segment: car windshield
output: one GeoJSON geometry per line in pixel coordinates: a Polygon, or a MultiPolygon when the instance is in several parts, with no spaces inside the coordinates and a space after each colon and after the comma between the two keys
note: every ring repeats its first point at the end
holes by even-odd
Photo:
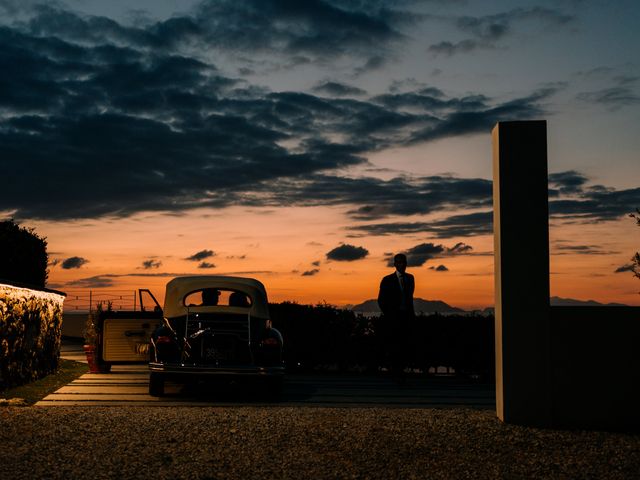
{"type": "Polygon", "coordinates": [[[188,307],[207,306],[238,307],[243,307],[247,308],[251,306],[252,302],[250,296],[243,292],[221,288],[204,288],[191,292],[184,297],[184,305],[188,307]]]}

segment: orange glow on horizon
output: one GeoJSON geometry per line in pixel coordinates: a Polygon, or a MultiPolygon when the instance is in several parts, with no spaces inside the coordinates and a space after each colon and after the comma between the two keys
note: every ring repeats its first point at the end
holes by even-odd
{"type": "MultiPolygon", "coordinates": [[[[50,267],[49,285],[63,291],[113,289],[134,291],[139,288],[150,288],[159,301],[163,301],[165,284],[176,275],[196,274],[233,275],[257,278],[264,283],[271,302],[292,301],[307,304],[326,302],[333,305],[357,304],[377,296],[380,279],[393,270],[385,262],[385,254],[406,250],[418,244],[430,242],[448,247],[462,241],[473,246],[473,254],[431,259],[421,266],[407,269],[416,277],[416,297],[432,300],[441,300],[453,306],[471,310],[493,306],[493,261],[491,236],[442,240],[419,235],[349,237],[348,222],[339,208],[299,207],[274,210],[230,208],[215,212],[196,211],[180,216],[157,214],[139,215],[128,219],[90,222],[41,223],[33,226],[49,240],[50,260],[60,260],[73,256],[85,257],[89,262],[78,269],[61,269],[60,264],[50,267]],[[370,252],[364,259],[348,262],[327,260],[326,253],[342,243],[362,246],[370,252]],[[199,262],[185,260],[192,254],[209,249],[216,254],[204,260],[217,266],[209,269],[198,268],[199,262]],[[142,262],[149,259],[162,264],[157,268],[143,268],[142,262]],[[439,272],[429,268],[444,264],[449,271],[439,272]],[[95,279],[107,282],[103,287],[95,284],[95,279]],[[85,283],[73,284],[82,278],[85,283]]],[[[560,225],[551,227],[551,295],[585,300],[592,299],[604,303],[615,302],[640,305],[639,284],[631,274],[614,274],[615,269],[628,261],[634,250],[628,235],[637,227],[627,219],[602,225],[560,225]],[[581,244],[601,245],[601,254],[584,255],[568,254],[557,247],[576,240],[581,244]]]]}

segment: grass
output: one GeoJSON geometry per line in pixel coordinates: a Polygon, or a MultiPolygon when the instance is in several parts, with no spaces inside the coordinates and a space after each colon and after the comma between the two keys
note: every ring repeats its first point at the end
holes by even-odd
{"type": "Polygon", "coordinates": [[[86,364],[60,358],[59,363],[59,367],[57,371],[45,377],[27,384],[2,391],[0,391],[0,405],[7,404],[16,406],[23,405],[32,405],[58,389],[79,377],[89,370],[86,364]]]}

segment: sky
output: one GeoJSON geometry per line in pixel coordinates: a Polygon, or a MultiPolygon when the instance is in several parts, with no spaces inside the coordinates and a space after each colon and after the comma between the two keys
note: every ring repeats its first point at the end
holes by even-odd
{"type": "Polygon", "coordinates": [[[237,275],[257,278],[265,284],[271,301],[326,302],[336,305],[355,304],[377,296],[380,278],[391,271],[390,257],[405,252],[416,281],[416,296],[474,310],[493,305],[493,272],[491,130],[498,121],[545,119],[548,125],[551,295],[640,306],[640,286],[629,270],[632,254],[639,249],[640,230],[628,215],[640,206],[640,61],[640,5],[637,1],[293,0],[105,1],[98,0],[0,1],[0,162],[3,180],[0,192],[0,219],[12,218],[47,238],[50,261],[48,287],[68,292],[149,288],[162,299],[167,280],[185,274],[237,275]]]}

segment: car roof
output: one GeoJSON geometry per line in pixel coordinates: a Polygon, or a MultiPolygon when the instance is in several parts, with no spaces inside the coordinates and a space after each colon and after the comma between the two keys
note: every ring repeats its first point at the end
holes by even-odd
{"type": "MultiPolygon", "coordinates": [[[[196,307],[198,312],[228,312],[232,310],[244,313],[249,313],[253,316],[264,318],[269,318],[267,294],[264,285],[257,279],[231,276],[211,275],[201,275],[197,276],[187,276],[175,278],[167,283],[166,288],[164,311],[164,316],[170,318],[186,315],[188,309],[183,302],[184,297],[189,293],[206,288],[216,288],[224,290],[233,290],[242,292],[248,295],[252,301],[251,307],[208,306],[196,307]]],[[[193,310],[193,306],[188,308],[193,310]]]]}

